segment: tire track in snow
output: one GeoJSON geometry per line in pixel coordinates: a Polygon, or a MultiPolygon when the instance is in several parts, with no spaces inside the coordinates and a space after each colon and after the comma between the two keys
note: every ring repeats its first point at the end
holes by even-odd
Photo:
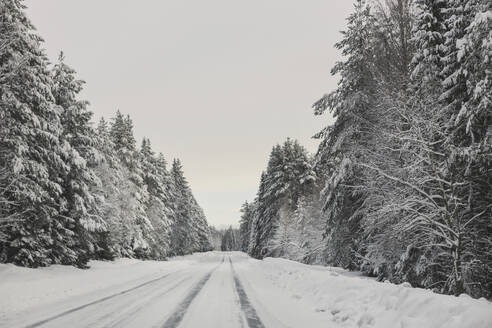
{"type": "Polygon", "coordinates": [[[187,281],[191,279],[191,277],[186,277],[182,279],[175,284],[156,295],[152,296],[152,297],[136,307],[132,310],[128,312],[121,316],[116,320],[104,326],[110,328],[114,328],[121,327],[125,321],[126,321],[141,310],[147,306],[150,302],[163,296],[174,290],[187,281]]]}
{"type": "Polygon", "coordinates": [[[208,281],[213,273],[217,270],[220,265],[224,263],[226,257],[222,257],[221,263],[216,267],[210,271],[195,285],[183,300],[177,307],[177,308],[173,313],[166,321],[162,327],[163,328],[174,328],[178,327],[182,320],[187,310],[195,298],[200,292],[208,281]]]}
{"type": "Polygon", "coordinates": [[[249,328],[266,328],[262,322],[257,314],[256,310],[251,304],[242,284],[239,279],[234,269],[232,261],[229,256],[229,261],[234,280],[235,288],[239,297],[241,308],[246,318],[249,328]]]}
{"type": "Polygon", "coordinates": [[[58,314],[39,321],[29,325],[25,326],[25,328],[34,328],[39,327],[48,323],[55,320],[70,314],[84,309],[91,306],[102,303],[109,300],[113,299],[119,296],[124,295],[133,291],[141,288],[164,279],[173,274],[183,270],[178,270],[173,272],[172,272],[133,287],[111,295],[107,296],[85,304],[70,309],[58,314]]]}

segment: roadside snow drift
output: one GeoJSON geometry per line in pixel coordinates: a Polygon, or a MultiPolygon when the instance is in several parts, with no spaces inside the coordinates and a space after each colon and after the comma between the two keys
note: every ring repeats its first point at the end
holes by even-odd
{"type": "MultiPolygon", "coordinates": [[[[466,295],[458,297],[436,294],[428,290],[412,288],[407,284],[398,285],[383,283],[337,268],[306,265],[282,259],[268,258],[262,261],[250,259],[242,267],[243,278],[250,280],[249,287],[258,295],[269,294],[267,285],[272,284],[277,293],[271,301],[281,303],[297,303],[301,306],[309,306],[319,321],[326,323],[324,327],[366,327],[389,328],[492,328],[492,303],[484,299],[475,300],[466,295]]],[[[298,317],[296,309],[292,308],[290,314],[293,318],[298,317]]],[[[283,309],[279,307],[276,313],[280,316],[283,309]]],[[[303,326],[299,323],[299,327],[313,327],[308,324],[303,326]]]]}

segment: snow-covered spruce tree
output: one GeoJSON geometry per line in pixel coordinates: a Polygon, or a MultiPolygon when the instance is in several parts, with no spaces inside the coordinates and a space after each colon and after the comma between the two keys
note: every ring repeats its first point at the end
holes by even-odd
{"type": "Polygon", "coordinates": [[[64,142],[68,143],[71,147],[71,151],[67,152],[65,160],[69,166],[68,174],[60,177],[62,182],[63,194],[68,203],[61,214],[65,216],[70,217],[78,222],[76,233],[81,250],[79,257],[88,259],[98,248],[93,232],[101,232],[105,230],[105,224],[100,212],[97,199],[91,192],[91,187],[100,183],[93,169],[96,165],[99,155],[95,147],[96,143],[95,132],[91,125],[92,112],[87,109],[88,102],[77,99],[78,94],[82,91],[83,81],[76,79],[76,72],[65,63],[63,53],[61,53],[57,64],[53,67],[52,72],[53,86],[52,91],[56,104],[61,108],[61,121],[63,129],[62,137],[64,142]]]}
{"type": "MultiPolygon", "coordinates": [[[[405,155],[408,144],[408,130],[416,113],[404,111],[409,94],[408,89],[410,71],[408,66],[413,54],[412,29],[413,25],[411,1],[401,0],[390,0],[383,5],[379,3],[372,11],[374,18],[370,42],[373,55],[367,56],[374,84],[372,96],[375,100],[364,118],[363,133],[365,139],[356,143],[360,146],[356,151],[356,160],[351,163],[357,168],[358,189],[366,195],[364,201],[358,212],[360,220],[358,238],[358,247],[354,253],[358,269],[382,279],[392,278],[399,258],[406,250],[405,240],[395,237],[392,231],[400,216],[398,203],[391,191],[395,182],[387,179],[383,173],[403,178],[407,176],[406,165],[413,167],[419,160],[405,155]],[[378,171],[367,168],[376,167],[378,171]]],[[[334,170],[326,154],[322,154],[326,171],[334,170]]],[[[327,251],[329,256],[332,251],[329,247],[327,251]]]]}
{"type": "MultiPolygon", "coordinates": [[[[415,24],[414,39],[418,49],[412,63],[413,68],[412,79],[414,89],[423,101],[416,100],[415,114],[421,117],[427,117],[427,135],[422,137],[421,131],[415,130],[414,139],[431,146],[420,148],[418,156],[427,160],[420,162],[419,172],[421,176],[425,176],[425,180],[405,181],[416,191],[413,204],[409,204],[408,209],[417,212],[406,217],[412,220],[408,230],[415,238],[408,246],[408,250],[398,265],[399,270],[405,277],[416,267],[422,267],[418,270],[424,273],[421,283],[425,286],[433,286],[443,292],[453,292],[458,294],[464,291],[462,256],[464,250],[466,235],[463,234],[464,214],[467,195],[463,194],[463,174],[450,167],[449,159],[453,158],[453,145],[448,142],[450,134],[448,126],[453,114],[442,100],[443,88],[448,82],[443,80],[451,69],[454,49],[453,41],[445,40],[459,36],[464,23],[463,8],[453,7],[453,2],[439,1],[421,1],[417,3],[418,13],[415,24]],[[429,110],[436,114],[428,117],[429,110]],[[448,28],[454,24],[453,30],[448,28]]],[[[456,75],[455,80],[457,84],[461,83],[456,75]]]]}
{"type": "Polygon", "coordinates": [[[443,65],[442,61],[444,44],[444,34],[446,30],[446,24],[445,26],[447,7],[447,0],[415,0],[415,8],[416,16],[413,31],[413,41],[416,51],[411,62],[412,70],[411,75],[414,81],[418,81],[427,86],[429,92],[433,92],[435,88],[439,88],[441,83],[440,72],[443,65]]]}
{"type": "Polygon", "coordinates": [[[211,250],[212,246],[210,240],[210,232],[203,209],[200,206],[193,195],[190,188],[190,201],[189,206],[190,210],[189,215],[192,222],[193,234],[193,252],[202,252],[211,250]]]}
{"type": "Polygon", "coordinates": [[[266,171],[262,179],[257,199],[257,216],[251,228],[254,241],[250,241],[251,253],[252,256],[259,258],[264,256],[264,249],[268,250],[268,246],[275,233],[280,213],[280,209],[284,206],[288,211],[292,211],[296,209],[297,200],[312,188],[315,177],[313,170],[306,151],[298,142],[288,139],[282,146],[278,145],[274,146],[272,150],[266,171]]]}
{"type": "Polygon", "coordinates": [[[114,257],[133,257],[134,253],[132,243],[132,237],[138,229],[133,213],[132,206],[134,202],[133,191],[134,186],[130,179],[130,175],[129,171],[123,164],[118,157],[110,135],[109,126],[105,119],[101,118],[97,128],[97,148],[102,156],[102,160],[98,162],[95,171],[101,183],[93,187],[92,193],[97,196],[101,204],[102,214],[106,223],[107,231],[98,234],[101,249],[96,256],[100,258],[110,259],[114,257]]]}
{"type": "Polygon", "coordinates": [[[130,117],[127,114],[126,118],[119,110],[116,113],[110,128],[110,134],[116,151],[120,160],[130,169],[134,169],[137,165],[137,159],[136,142],[135,138],[133,134],[133,124],[130,117]]]}
{"type": "Polygon", "coordinates": [[[446,121],[448,129],[444,147],[451,149],[447,154],[444,173],[450,183],[448,191],[451,198],[455,199],[453,216],[449,219],[453,229],[458,234],[452,249],[454,279],[452,289],[456,293],[466,292],[481,296],[485,290],[489,290],[488,296],[492,295],[492,243],[489,237],[492,230],[491,216],[492,190],[492,176],[490,169],[492,162],[492,148],[491,144],[492,130],[492,63],[490,57],[492,46],[492,5],[489,1],[471,0],[451,0],[449,6],[447,20],[447,32],[445,33],[444,66],[442,71],[444,91],[439,98],[443,103],[443,117],[446,121]]]}
{"type": "Polygon", "coordinates": [[[146,213],[154,229],[150,232],[151,240],[149,240],[150,246],[151,257],[155,259],[165,259],[169,252],[169,248],[170,228],[172,223],[171,192],[169,187],[171,183],[169,174],[166,167],[166,162],[162,154],[156,157],[151,147],[150,140],[144,138],[140,149],[141,165],[143,181],[146,187],[149,196],[145,205],[146,213]]]}
{"type": "Polygon", "coordinates": [[[110,133],[115,148],[116,154],[127,170],[131,184],[131,202],[128,203],[124,213],[133,220],[136,228],[132,230],[131,243],[131,247],[135,256],[139,258],[144,258],[148,257],[150,252],[149,243],[151,239],[150,233],[153,229],[152,225],[147,216],[145,204],[147,203],[149,195],[143,180],[143,174],[141,166],[140,155],[136,148],[136,142],[133,133],[133,124],[131,118],[127,115],[125,118],[118,110],[112,123],[110,133]]]}
{"type": "Polygon", "coordinates": [[[374,65],[377,69],[376,73],[378,82],[386,88],[395,89],[405,88],[408,81],[409,69],[409,65],[413,55],[414,49],[411,38],[413,23],[412,6],[413,0],[386,0],[384,1],[373,1],[374,6],[373,13],[375,20],[374,25],[372,48],[376,55],[373,57],[374,65]]]}
{"type": "Polygon", "coordinates": [[[240,250],[244,252],[248,251],[250,239],[251,231],[251,227],[253,220],[255,211],[254,207],[254,203],[245,202],[240,209],[241,215],[240,223],[239,232],[241,243],[240,250]]]}
{"type": "Polygon", "coordinates": [[[256,252],[260,252],[261,254],[261,249],[258,249],[258,243],[259,237],[258,239],[259,228],[258,224],[259,218],[259,197],[265,193],[266,183],[266,172],[262,171],[260,181],[258,189],[257,194],[253,202],[253,212],[251,215],[250,231],[247,254],[251,255],[256,252]]]}
{"type": "Polygon", "coordinates": [[[54,104],[53,96],[51,92],[53,84],[45,55],[41,49],[41,40],[34,32],[34,28],[25,16],[23,3],[18,0],[5,0],[0,3],[0,43],[1,47],[0,70],[0,92],[1,110],[0,130],[2,134],[0,141],[1,154],[0,165],[8,171],[0,185],[9,185],[9,189],[4,196],[8,202],[5,210],[8,216],[16,214],[18,219],[3,232],[9,237],[0,246],[4,261],[32,267],[48,265],[54,263],[72,264],[79,263],[79,248],[75,234],[79,222],[62,214],[66,203],[63,197],[59,177],[67,174],[68,166],[63,159],[72,149],[61,142],[62,129],[59,110],[54,104]]]}
{"type": "Polygon", "coordinates": [[[371,13],[370,8],[364,1],[358,1],[355,5],[355,12],[349,16],[347,29],[343,34],[343,38],[336,46],[342,53],[346,59],[342,62],[338,62],[332,70],[333,75],[339,74],[341,78],[337,89],[324,97],[313,105],[315,114],[320,115],[330,110],[336,120],[334,124],[326,128],[316,136],[323,139],[318,152],[318,158],[320,163],[328,164],[332,169],[323,192],[324,209],[327,214],[327,250],[330,264],[338,265],[355,270],[359,264],[358,254],[361,250],[361,231],[360,222],[363,217],[363,206],[366,193],[362,171],[356,164],[363,160],[363,153],[374,146],[367,128],[372,125],[376,115],[373,110],[375,101],[376,83],[374,76],[374,54],[373,44],[375,25],[375,20],[371,13]]]}
{"type": "Polygon", "coordinates": [[[173,162],[171,170],[171,178],[174,186],[173,195],[173,208],[174,212],[173,223],[171,229],[171,255],[182,255],[189,254],[195,251],[200,251],[202,247],[206,247],[211,248],[211,245],[203,245],[208,242],[209,234],[208,227],[204,218],[203,212],[199,207],[191,192],[190,188],[183,172],[181,163],[177,158],[173,162]],[[202,239],[206,237],[206,241],[202,239]]]}

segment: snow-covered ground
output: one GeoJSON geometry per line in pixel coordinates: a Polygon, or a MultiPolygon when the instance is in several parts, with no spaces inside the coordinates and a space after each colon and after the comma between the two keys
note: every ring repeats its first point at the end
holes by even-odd
{"type": "Polygon", "coordinates": [[[230,327],[268,328],[285,327],[314,328],[318,327],[445,328],[492,328],[492,304],[485,300],[439,295],[426,290],[378,282],[339,269],[305,265],[281,259],[254,260],[241,253],[211,252],[172,259],[167,262],[142,261],[124,259],[113,262],[90,262],[91,269],[83,270],[61,266],[38,269],[29,269],[0,264],[0,327],[167,327],[230,327]]]}

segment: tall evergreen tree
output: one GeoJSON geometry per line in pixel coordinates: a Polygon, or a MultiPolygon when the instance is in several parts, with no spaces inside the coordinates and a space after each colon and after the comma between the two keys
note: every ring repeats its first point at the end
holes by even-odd
{"type": "Polygon", "coordinates": [[[413,33],[413,40],[416,50],[411,63],[413,80],[427,85],[429,92],[433,88],[439,87],[441,81],[439,73],[443,65],[443,58],[444,34],[446,30],[446,24],[445,26],[447,7],[447,0],[415,0],[416,16],[413,33]]]}
{"type": "Polygon", "coordinates": [[[375,20],[370,8],[365,1],[356,1],[354,13],[349,16],[347,30],[343,33],[343,39],[335,45],[342,53],[346,59],[342,62],[338,62],[332,70],[332,75],[339,74],[341,78],[335,91],[325,96],[314,104],[315,114],[320,115],[330,110],[336,120],[333,125],[324,129],[318,136],[323,139],[321,146],[318,152],[318,157],[325,158],[319,162],[332,161],[330,165],[334,171],[330,172],[324,191],[324,208],[328,215],[328,221],[326,234],[331,254],[331,263],[354,269],[358,264],[357,254],[361,252],[360,227],[366,190],[361,169],[357,164],[364,161],[364,153],[374,147],[373,139],[371,133],[374,122],[377,118],[377,114],[374,109],[377,86],[374,74],[374,60],[375,55],[373,45],[375,26],[375,20]]]}
{"type": "Polygon", "coordinates": [[[173,255],[182,255],[191,253],[193,250],[193,241],[191,236],[193,229],[192,223],[189,216],[189,212],[190,198],[188,182],[184,176],[181,163],[177,158],[173,162],[171,170],[171,176],[174,188],[174,217],[171,238],[171,251],[173,255]]]}
{"type": "Polygon", "coordinates": [[[255,240],[251,244],[252,249],[251,254],[256,257],[262,257],[268,250],[269,243],[272,239],[275,233],[280,217],[280,211],[284,206],[288,211],[295,210],[297,204],[297,200],[312,187],[315,177],[306,151],[298,142],[288,139],[282,146],[278,145],[273,147],[268,164],[267,170],[262,178],[262,182],[259,189],[258,194],[257,218],[252,226],[254,236],[255,240]]]}
{"type": "Polygon", "coordinates": [[[251,228],[253,221],[255,211],[254,208],[254,204],[246,202],[242,205],[241,210],[241,215],[239,232],[241,241],[241,249],[243,252],[247,252],[249,247],[250,238],[251,232],[251,228]]]}
{"type": "Polygon", "coordinates": [[[62,179],[63,194],[67,201],[66,207],[62,215],[75,219],[76,225],[76,232],[80,246],[79,256],[82,262],[86,261],[96,249],[93,240],[93,232],[100,232],[105,230],[105,224],[98,207],[98,201],[91,192],[91,186],[100,183],[93,169],[99,156],[95,147],[96,141],[94,137],[94,131],[91,125],[92,112],[87,109],[88,102],[76,99],[78,95],[82,90],[83,81],[76,79],[74,70],[64,63],[64,53],[60,53],[58,62],[52,70],[53,88],[52,92],[56,103],[61,109],[61,122],[63,130],[62,139],[71,146],[71,151],[66,154],[66,160],[70,168],[67,175],[59,177],[62,179]]]}
{"type": "Polygon", "coordinates": [[[134,185],[130,180],[130,174],[117,155],[110,132],[110,127],[104,118],[101,118],[97,130],[97,148],[102,157],[95,169],[95,171],[101,183],[93,187],[92,193],[97,196],[102,205],[100,205],[107,228],[107,233],[102,233],[99,237],[102,248],[101,256],[104,258],[111,258],[115,256],[124,257],[134,257],[134,252],[132,238],[135,232],[138,228],[133,212],[133,208],[134,198],[133,193],[134,185]]]}
{"type": "Polygon", "coordinates": [[[169,240],[172,212],[170,207],[171,199],[170,189],[167,187],[170,183],[170,178],[166,168],[166,161],[161,153],[157,159],[152,149],[149,139],[144,138],[142,142],[140,153],[143,178],[143,182],[149,194],[145,205],[146,209],[146,214],[151,222],[153,229],[151,233],[151,252],[153,258],[165,258],[169,252],[169,240]]]}
{"type": "Polygon", "coordinates": [[[143,180],[143,174],[140,155],[136,148],[136,142],[133,133],[133,124],[131,118],[127,115],[125,118],[118,110],[111,126],[110,134],[118,157],[128,171],[129,179],[132,184],[131,193],[132,202],[127,205],[129,206],[127,215],[131,216],[138,228],[134,230],[131,240],[132,248],[137,257],[144,258],[149,256],[149,244],[151,232],[154,228],[147,216],[145,204],[148,202],[149,195],[143,180]]]}
{"type": "Polygon", "coordinates": [[[490,141],[492,126],[492,92],[490,52],[492,45],[490,41],[490,33],[492,26],[491,3],[487,1],[471,0],[451,0],[449,6],[449,12],[447,20],[447,30],[445,34],[444,67],[442,71],[444,92],[439,96],[443,104],[443,116],[447,122],[447,134],[444,146],[451,150],[447,154],[445,175],[452,184],[450,190],[451,197],[459,200],[452,217],[453,227],[459,234],[456,250],[453,250],[455,294],[467,291],[473,293],[477,285],[492,285],[485,277],[492,275],[491,256],[492,244],[487,236],[492,230],[492,223],[490,222],[492,197],[492,176],[490,169],[492,162],[490,141]]]}
{"type": "Polygon", "coordinates": [[[41,48],[41,38],[34,33],[34,28],[25,15],[23,3],[18,0],[7,0],[0,3],[0,43],[2,47],[0,62],[1,81],[0,90],[1,111],[0,116],[0,148],[1,152],[0,167],[8,171],[0,185],[10,186],[4,196],[8,202],[5,210],[9,216],[15,213],[17,220],[3,232],[9,237],[0,247],[6,261],[28,266],[40,266],[55,263],[71,264],[77,262],[77,250],[73,219],[62,215],[65,202],[63,198],[59,177],[67,174],[69,168],[63,159],[66,153],[72,151],[69,145],[64,145],[60,139],[62,132],[59,110],[55,106],[51,91],[53,86],[46,57],[41,48]]]}

